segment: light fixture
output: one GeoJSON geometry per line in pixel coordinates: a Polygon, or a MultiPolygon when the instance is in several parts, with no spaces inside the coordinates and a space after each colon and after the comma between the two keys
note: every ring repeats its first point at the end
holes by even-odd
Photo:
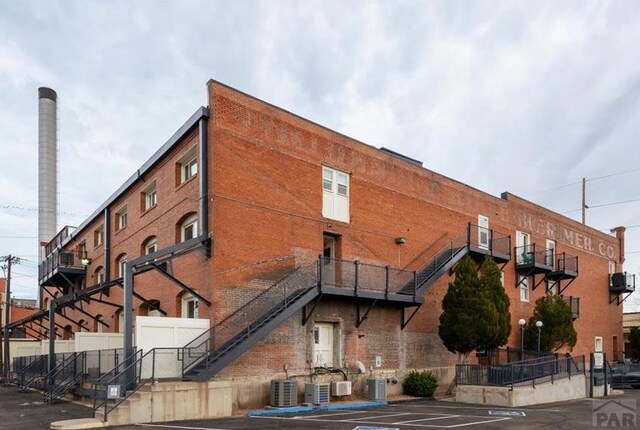
{"type": "Polygon", "coordinates": [[[520,319],[518,322],[518,323],[522,328],[526,323],[525,319],[520,319]]]}
{"type": "Polygon", "coordinates": [[[406,238],[404,237],[396,237],[395,239],[395,243],[399,245],[406,243],[406,238]]]}
{"type": "Polygon", "coordinates": [[[91,263],[91,259],[86,257],[85,257],[81,259],[81,265],[86,266],[87,266],[91,263]]]}

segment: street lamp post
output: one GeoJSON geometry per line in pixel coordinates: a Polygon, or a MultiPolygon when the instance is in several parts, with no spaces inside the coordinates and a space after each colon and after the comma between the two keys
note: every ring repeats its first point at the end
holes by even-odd
{"type": "Polygon", "coordinates": [[[537,348],[538,354],[540,351],[541,333],[541,329],[543,326],[543,322],[541,321],[536,321],[536,323],[535,324],[538,330],[537,344],[537,348]]]}
{"type": "Polygon", "coordinates": [[[524,358],[524,330],[526,322],[525,319],[521,318],[518,322],[518,323],[520,327],[520,331],[521,337],[520,335],[521,345],[520,352],[521,358],[521,362],[524,358]]]}

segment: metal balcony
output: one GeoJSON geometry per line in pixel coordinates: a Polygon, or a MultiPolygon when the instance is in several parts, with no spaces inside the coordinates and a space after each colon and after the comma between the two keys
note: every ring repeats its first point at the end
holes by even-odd
{"type": "Polygon", "coordinates": [[[545,275],[553,271],[554,265],[553,250],[538,246],[535,243],[514,248],[515,258],[516,256],[515,266],[515,270],[519,272],[524,272],[528,275],[545,274],[545,275]]]}
{"type": "Polygon", "coordinates": [[[467,245],[472,256],[477,255],[483,256],[486,255],[492,256],[496,263],[505,263],[511,260],[511,236],[497,232],[497,231],[469,223],[467,231],[467,245]]]}
{"type": "Polygon", "coordinates": [[[635,291],[635,275],[625,272],[623,273],[615,273],[609,275],[609,289],[610,293],[615,294],[626,293],[630,293],[635,291]]]}
{"type": "Polygon", "coordinates": [[[42,286],[50,286],[62,288],[66,291],[71,287],[78,278],[85,276],[85,268],[82,264],[82,259],[87,257],[76,252],[55,250],[39,265],[39,284],[42,286]]]}

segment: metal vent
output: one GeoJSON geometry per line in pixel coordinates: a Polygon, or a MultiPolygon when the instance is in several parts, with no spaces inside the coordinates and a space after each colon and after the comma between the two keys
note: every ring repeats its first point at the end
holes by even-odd
{"type": "Polygon", "coordinates": [[[331,392],[333,396],[344,396],[352,394],[352,386],[351,381],[333,381],[331,388],[331,392]]]}
{"type": "Polygon", "coordinates": [[[282,407],[297,406],[297,385],[295,381],[291,380],[271,380],[271,388],[270,405],[276,407],[282,407]]]}
{"type": "Polygon", "coordinates": [[[368,398],[372,400],[387,400],[387,390],[386,379],[380,378],[374,379],[367,379],[367,390],[368,398]]]}
{"type": "Polygon", "coordinates": [[[326,383],[305,383],[305,403],[316,404],[329,403],[330,388],[330,384],[326,383]]]}

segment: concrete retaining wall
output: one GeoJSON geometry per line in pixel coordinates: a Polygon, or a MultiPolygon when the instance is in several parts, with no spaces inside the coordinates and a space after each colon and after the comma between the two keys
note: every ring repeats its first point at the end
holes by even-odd
{"type": "Polygon", "coordinates": [[[584,398],[587,396],[587,378],[583,375],[577,375],[569,379],[564,379],[550,383],[541,384],[534,387],[529,386],[525,387],[514,387],[512,391],[509,387],[466,386],[466,385],[456,387],[456,402],[492,405],[508,407],[515,407],[563,401],[584,398]]]}

